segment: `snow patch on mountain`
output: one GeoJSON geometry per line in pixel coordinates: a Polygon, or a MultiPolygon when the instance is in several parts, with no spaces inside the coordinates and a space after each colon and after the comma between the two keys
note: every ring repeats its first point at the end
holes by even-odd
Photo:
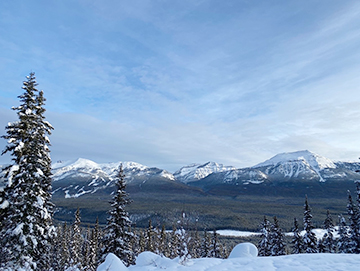
{"type": "MultiPolygon", "coordinates": [[[[274,167],[278,167],[278,172],[289,178],[294,177],[298,177],[301,173],[308,172],[316,174],[319,178],[321,182],[325,181],[321,173],[322,170],[329,169],[333,169],[337,168],[336,164],[331,160],[307,150],[295,152],[279,154],[266,161],[255,166],[252,168],[257,168],[268,167],[267,171],[271,171],[274,167]]],[[[268,174],[269,172],[265,172],[268,174]]]]}
{"type": "Polygon", "coordinates": [[[231,166],[224,166],[223,164],[219,164],[215,162],[209,162],[202,165],[197,164],[193,164],[183,167],[179,170],[174,173],[175,178],[179,181],[186,183],[193,181],[196,181],[204,178],[213,173],[217,173],[226,171],[235,170],[235,168],[231,166]]]}
{"type": "Polygon", "coordinates": [[[290,162],[295,161],[307,162],[312,168],[319,170],[327,168],[336,168],[336,167],[335,163],[331,160],[329,159],[314,153],[307,150],[302,151],[278,154],[273,157],[272,158],[254,166],[254,168],[262,167],[267,166],[274,166],[280,163],[290,162]]]}

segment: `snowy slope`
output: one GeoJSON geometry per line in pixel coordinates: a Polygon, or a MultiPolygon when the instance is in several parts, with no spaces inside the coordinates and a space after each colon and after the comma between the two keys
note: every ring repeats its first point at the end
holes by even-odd
{"type": "Polygon", "coordinates": [[[213,173],[217,173],[227,171],[234,170],[235,168],[231,166],[224,166],[224,165],[213,162],[209,162],[202,165],[198,164],[193,164],[186,166],[183,167],[174,173],[174,177],[179,181],[184,182],[182,183],[187,183],[199,180],[204,178],[213,173]]]}
{"type": "Polygon", "coordinates": [[[330,270],[345,271],[352,271],[359,270],[360,260],[360,255],[356,254],[328,254],[324,253],[312,254],[298,254],[282,256],[268,257],[257,257],[253,255],[253,251],[244,244],[231,258],[225,259],[207,258],[193,259],[189,259],[183,262],[176,258],[172,260],[155,254],[150,252],[144,252],[139,255],[136,260],[136,265],[126,268],[118,258],[112,254],[108,255],[105,262],[98,267],[97,271],[158,271],[162,270],[181,271],[239,271],[247,271],[326,271],[330,270]]]}
{"type": "Polygon", "coordinates": [[[307,150],[295,152],[279,154],[268,160],[253,167],[262,171],[267,175],[272,175],[278,177],[282,176],[288,179],[294,178],[305,179],[317,179],[321,182],[325,182],[327,177],[328,178],[346,177],[346,174],[341,175],[335,170],[339,167],[331,160],[314,153],[307,150]]]}
{"type": "Polygon", "coordinates": [[[76,161],[58,162],[53,164],[53,176],[54,184],[53,182],[54,193],[64,192],[66,198],[70,198],[79,197],[86,194],[92,194],[113,185],[113,180],[117,173],[120,164],[122,164],[125,176],[125,180],[127,183],[131,183],[135,177],[156,176],[173,181],[175,180],[174,176],[170,173],[164,170],[156,168],[152,168],[133,162],[125,162],[107,163],[99,164],[87,159],[80,158],[76,161]]]}
{"type": "Polygon", "coordinates": [[[306,163],[311,167],[317,170],[320,170],[326,168],[336,168],[336,166],[333,161],[324,157],[314,153],[307,150],[303,150],[303,151],[292,152],[288,153],[284,153],[278,154],[271,158],[272,159],[267,160],[264,162],[254,166],[254,168],[268,166],[274,166],[280,163],[291,162],[302,162],[306,163]]]}

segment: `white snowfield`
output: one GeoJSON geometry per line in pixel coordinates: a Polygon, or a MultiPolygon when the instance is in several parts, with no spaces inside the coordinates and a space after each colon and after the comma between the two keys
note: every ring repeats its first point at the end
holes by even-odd
{"type": "Polygon", "coordinates": [[[136,264],[127,268],[123,264],[115,255],[109,254],[106,258],[105,262],[98,267],[97,271],[158,271],[162,270],[177,271],[270,271],[356,271],[360,269],[360,255],[356,254],[301,254],[272,257],[257,257],[257,249],[253,244],[247,243],[243,243],[236,246],[228,259],[205,258],[197,259],[188,259],[182,262],[179,258],[171,259],[165,258],[150,252],[144,252],[139,255],[136,260],[136,264]]]}

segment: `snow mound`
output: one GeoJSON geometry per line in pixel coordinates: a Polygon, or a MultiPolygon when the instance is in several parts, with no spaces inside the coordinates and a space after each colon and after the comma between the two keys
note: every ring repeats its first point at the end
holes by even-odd
{"type": "Polygon", "coordinates": [[[112,253],[109,253],[106,257],[105,262],[100,265],[97,269],[97,271],[124,271],[128,270],[126,267],[119,258],[112,253]]]}
{"type": "Polygon", "coordinates": [[[163,257],[151,252],[146,251],[141,253],[140,253],[136,259],[136,267],[140,268],[145,267],[143,268],[151,266],[160,269],[166,269],[171,270],[175,269],[178,264],[176,261],[163,257]]]}
{"type": "Polygon", "coordinates": [[[231,252],[228,258],[231,259],[235,258],[252,257],[257,257],[258,253],[258,249],[257,248],[254,244],[250,243],[242,243],[237,245],[236,245],[231,252]]]}

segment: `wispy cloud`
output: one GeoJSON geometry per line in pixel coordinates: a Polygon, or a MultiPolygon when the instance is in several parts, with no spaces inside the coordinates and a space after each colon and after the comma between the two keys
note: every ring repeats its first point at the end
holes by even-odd
{"type": "Polygon", "coordinates": [[[3,112],[16,104],[22,81],[29,71],[34,70],[41,88],[45,90],[49,119],[55,126],[52,149],[54,159],[64,159],[81,156],[99,161],[120,160],[132,160],[146,164],[161,166],[173,170],[182,164],[212,160],[236,166],[251,166],[279,152],[308,149],[335,159],[355,159],[360,151],[360,144],[357,139],[360,129],[356,124],[360,114],[359,109],[360,31],[358,30],[360,6],[356,1],[303,2],[295,1],[171,1],[65,1],[43,5],[40,0],[22,7],[17,3],[0,3],[0,71],[4,78],[0,87],[1,121],[10,117],[3,112]]]}

